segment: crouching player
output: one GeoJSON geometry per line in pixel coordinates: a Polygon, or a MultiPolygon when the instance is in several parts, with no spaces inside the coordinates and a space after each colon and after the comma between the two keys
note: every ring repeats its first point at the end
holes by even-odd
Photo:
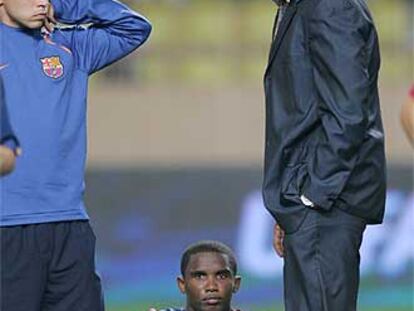
{"type": "MultiPolygon", "coordinates": [[[[181,260],[181,274],[177,279],[177,284],[180,291],[186,295],[186,308],[168,308],[159,311],[240,311],[231,307],[233,294],[237,292],[240,286],[241,281],[241,277],[237,275],[237,264],[236,259],[231,249],[222,243],[215,241],[201,241],[188,247],[183,254],[181,260]]],[[[148,311],[156,311],[154,308],[148,311]]]]}

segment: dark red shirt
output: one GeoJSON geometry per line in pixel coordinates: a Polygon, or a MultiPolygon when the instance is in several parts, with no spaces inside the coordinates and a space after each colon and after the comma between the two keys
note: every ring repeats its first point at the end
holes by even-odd
{"type": "Polygon", "coordinates": [[[414,83],[411,87],[409,94],[411,99],[414,99],[414,83]]]}

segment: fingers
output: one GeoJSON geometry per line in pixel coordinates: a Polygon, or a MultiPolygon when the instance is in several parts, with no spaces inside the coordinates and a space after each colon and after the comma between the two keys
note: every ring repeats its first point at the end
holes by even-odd
{"type": "Polygon", "coordinates": [[[54,16],[54,10],[52,5],[50,3],[47,8],[47,12],[46,17],[44,22],[44,26],[49,33],[53,32],[54,28],[54,27],[57,22],[54,16]]]}
{"type": "Polygon", "coordinates": [[[57,22],[54,15],[54,8],[52,4],[49,4],[48,8],[47,17],[49,21],[50,19],[50,22],[56,24],[57,22]]]}
{"type": "Polygon", "coordinates": [[[276,252],[279,257],[284,257],[284,249],[283,242],[285,235],[284,231],[281,228],[278,224],[275,224],[273,232],[273,246],[276,252]]]}
{"type": "Polygon", "coordinates": [[[44,26],[47,31],[47,32],[52,33],[54,29],[54,24],[49,21],[50,20],[45,19],[44,24],[44,26]]]}
{"type": "Polygon", "coordinates": [[[1,145],[0,146],[0,176],[3,176],[8,174],[12,172],[14,168],[15,164],[15,155],[13,150],[5,146],[1,145]]]}

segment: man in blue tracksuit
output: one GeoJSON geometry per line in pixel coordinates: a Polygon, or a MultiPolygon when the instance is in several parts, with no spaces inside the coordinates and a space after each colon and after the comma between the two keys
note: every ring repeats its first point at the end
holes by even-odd
{"type": "MultiPolygon", "coordinates": [[[[4,89],[2,80],[0,75],[0,176],[4,176],[10,173],[14,168],[15,164],[16,156],[20,151],[18,142],[10,124],[7,111],[5,102],[4,93],[4,89]]],[[[1,195],[0,200],[1,202],[1,195]]]]}
{"type": "Polygon", "coordinates": [[[17,0],[0,0],[0,74],[3,79],[10,120],[24,150],[15,172],[2,180],[2,192],[0,221],[1,231],[1,311],[104,311],[100,281],[95,272],[94,256],[95,240],[83,202],[86,149],[86,102],[89,75],[125,56],[143,44],[150,34],[151,26],[147,20],[116,0],[17,0]],[[74,26],[51,29],[50,21],[55,21],[74,26]],[[44,31],[45,24],[48,31],[44,31]]]}

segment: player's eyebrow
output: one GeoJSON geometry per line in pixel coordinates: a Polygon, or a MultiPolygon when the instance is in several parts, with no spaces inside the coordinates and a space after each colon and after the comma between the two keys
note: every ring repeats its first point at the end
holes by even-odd
{"type": "Polygon", "coordinates": [[[226,269],[222,269],[216,272],[216,274],[223,274],[232,275],[232,271],[228,268],[224,268],[226,269]]]}
{"type": "Polygon", "coordinates": [[[190,271],[190,275],[192,276],[201,275],[207,275],[207,272],[203,270],[193,270],[195,271],[190,271]]]}

